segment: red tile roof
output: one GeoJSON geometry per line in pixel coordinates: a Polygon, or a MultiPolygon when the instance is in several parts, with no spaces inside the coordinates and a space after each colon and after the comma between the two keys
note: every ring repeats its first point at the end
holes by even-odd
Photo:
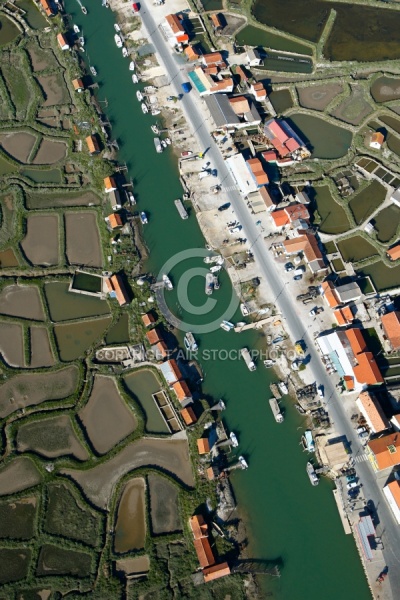
{"type": "Polygon", "coordinates": [[[155,344],[163,339],[162,335],[159,329],[157,327],[146,332],[146,335],[147,339],[151,346],[155,344]]]}
{"type": "Polygon", "coordinates": [[[119,275],[112,275],[110,278],[106,279],[106,283],[110,291],[111,292],[115,292],[116,297],[120,305],[122,306],[129,303],[129,297],[127,293],[121,278],[119,275]]]}
{"type": "Polygon", "coordinates": [[[374,433],[377,433],[389,428],[390,424],[383,411],[381,406],[375,397],[368,392],[362,392],[357,400],[359,407],[365,414],[374,433]]]}
{"type": "Polygon", "coordinates": [[[290,221],[288,216],[284,209],[277,209],[279,210],[275,210],[270,213],[276,227],[282,227],[287,225],[290,221]]]}
{"type": "Polygon", "coordinates": [[[204,538],[194,539],[194,545],[200,565],[203,568],[208,567],[214,564],[215,560],[209,541],[207,537],[202,537],[204,538]]]}
{"type": "Polygon", "coordinates": [[[306,221],[309,220],[310,216],[308,210],[304,204],[299,203],[293,204],[286,207],[284,209],[288,216],[290,221],[292,222],[299,219],[302,219],[306,221]]]}
{"type": "Polygon", "coordinates": [[[226,576],[230,574],[230,569],[228,564],[229,563],[225,562],[203,569],[204,580],[206,583],[213,580],[226,576]]]}
{"type": "Polygon", "coordinates": [[[193,533],[194,539],[199,539],[203,537],[208,537],[208,526],[205,521],[203,515],[199,515],[194,515],[189,518],[189,524],[193,533]]]}
{"type": "Polygon", "coordinates": [[[86,137],[86,141],[89,151],[91,154],[98,153],[100,150],[98,142],[96,137],[92,135],[93,136],[90,136],[86,137]]]}
{"type": "Polygon", "coordinates": [[[355,355],[358,355],[359,353],[366,352],[368,349],[363,335],[361,329],[357,328],[350,328],[345,331],[345,334],[350,344],[352,350],[355,355]]]}
{"type": "Polygon", "coordinates": [[[389,258],[393,261],[394,261],[400,258],[400,244],[396,244],[396,245],[388,250],[387,249],[387,254],[389,258]]]}
{"type": "Polygon", "coordinates": [[[400,483],[398,480],[394,480],[388,484],[387,485],[398,508],[400,509],[400,483]]]}
{"type": "Polygon", "coordinates": [[[214,53],[204,54],[202,58],[204,62],[207,66],[216,65],[225,66],[225,62],[224,61],[221,53],[219,52],[212,52],[214,53]]]}
{"type": "Polygon", "coordinates": [[[288,136],[284,130],[278,122],[279,121],[273,120],[268,126],[271,132],[274,134],[281,144],[283,144],[288,140],[288,136]]]}
{"type": "Polygon", "coordinates": [[[188,406],[180,410],[180,413],[186,425],[189,426],[197,422],[197,418],[192,407],[188,406]]]}
{"type": "Polygon", "coordinates": [[[123,223],[120,215],[119,214],[115,214],[113,213],[107,217],[107,219],[112,230],[119,227],[122,227],[123,223]]]}
{"type": "Polygon", "coordinates": [[[331,281],[324,281],[321,285],[322,290],[322,294],[325,299],[330,307],[333,308],[337,307],[341,303],[336,293],[334,285],[331,281]]]}
{"type": "Polygon", "coordinates": [[[384,383],[384,380],[374,357],[371,352],[362,352],[356,356],[358,365],[353,367],[353,371],[356,378],[358,382],[369,385],[375,385],[384,383]]]}
{"type": "Polygon", "coordinates": [[[400,433],[395,433],[380,437],[376,439],[369,441],[367,445],[374,456],[376,461],[378,470],[382,470],[396,465],[400,463],[400,433]]]}
{"type": "Polygon", "coordinates": [[[147,313],[141,316],[143,324],[147,327],[153,323],[155,322],[155,318],[152,313],[147,313]]]}
{"type": "Polygon", "coordinates": [[[386,314],[381,317],[381,322],[385,333],[393,349],[396,350],[400,349],[400,311],[395,311],[386,314]]]}
{"type": "Polygon", "coordinates": [[[190,391],[185,381],[181,380],[176,382],[172,385],[172,387],[176,394],[177,398],[180,402],[183,402],[184,400],[192,398],[191,392],[190,391]]]}
{"type": "Polygon", "coordinates": [[[165,19],[170,27],[172,31],[175,36],[185,32],[181,24],[181,22],[177,15],[173,14],[172,14],[165,16],[165,19]]]}
{"type": "Polygon", "coordinates": [[[269,207],[274,206],[275,204],[268,190],[265,186],[261,186],[258,190],[266,206],[269,207]]]}
{"type": "Polygon", "coordinates": [[[210,447],[209,440],[206,438],[201,438],[197,440],[197,443],[198,451],[200,455],[209,453],[210,451],[210,447]]]}
{"type": "Polygon", "coordinates": [[[257,158],[253,158],[246,161],[256,181],[257,185],[266,185],[269,181],[268,177],[263,168],[261,161],[257,158]]]}

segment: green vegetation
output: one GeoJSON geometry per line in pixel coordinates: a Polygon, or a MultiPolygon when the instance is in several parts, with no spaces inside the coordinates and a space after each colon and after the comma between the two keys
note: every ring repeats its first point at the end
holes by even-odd
{"type": "Polygon", "coordinates": [[[94,566],[91,555],[87,553],[71,550],[57,546],[47,544],[42,546],[40,551],[37,572],[37,576],[62,575],[71,575],[80,578],[89,577],[93,571],[94,566]]]}
{"type": "Polygon", "coordinates": [[[35,535],[35,524],[37,509],[37,501],[36,497],[32,496],[27,498],[10,502],[6,501],[0,502],[0,538],[19,540],[29,540],[35,535]]]}
{"type": "Polygon", "coordinates": [[[0,584],[5,584],[23,579],[27,575],[31,556],[31,550],[21,547],[23,548],[0,548],[0,562],[1,566],[0,573],[0,584]]]}
{"type": "Polygon", "coordinates": [[[342,255],[345,262],[357,262],[373,256],[377,254],[375,247],[360,235],[355,235],[340,241],[337,244],[338,249],[342,255]]]}
{"type": "Polygon", "coordinates": [[[381,205],[385,198],[386,194],[386,188],[376,180],[373,180],[368,186],[364,188],[355,195],[350,202],[349,206],[354,216],[354,218],[357,224],[361,224],[381,205]]]}
{"type": "Polygon", "coordinates": [[[314,222],[318,223],[319,228],[323,233],[338,234],[347,231],[350,227],[349,220],[346,211],[343,206],[340,205],[333,196],[328,186],[319,186],[314,188],[315,194],[316,213],[314,213],[314,222]]]}

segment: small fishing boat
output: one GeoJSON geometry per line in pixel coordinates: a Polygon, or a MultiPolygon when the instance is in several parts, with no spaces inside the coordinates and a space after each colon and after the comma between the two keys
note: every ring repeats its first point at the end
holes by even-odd
{"type": "Polygon", "coordinates": [[[303,416],[306,412],[305,409],[299,404],[297,403],[294,405],[295,409],[300,413],[298,414],[303,414],[303,416]]]}
{"type": "Polygon", "coordinates": [[[230,331],[235,328],[234,324],[228,321],[225,320],[221,322],[220,326],[223,330],[228,331],[230,331]]]}
{"type": "Polygon", "coordinates": [[[128,57],[128,51],[126,47],[122,47],[122,54],[124,58],[128,57]]]}
{"type": "Polygon", "coordinates": [[[141,222],[143,225],[148,223],[148,219],[146,214],[145,212],[141,212],[140,214],[140,218],[141,222]]]}
{"type": "Polygon", "coordinates": [[[143,98],[143,94],[138,90],[136,93],[137,100],[140,102],[142,102],[143,98]]]}
{"type": "Polygon", "coordinates": [[[187,351],[192,352],[196,351],[198,349],[198,345],[192,333],[191,332],[187,332],[184,338],[184,344],[187,351]]]}
{"type": "Polygon", "coordinates": [[[81,4],[81,9],[83,14],[86,15],[88,14],[87,9],[82,5],[81,4]]]}
{"type": "Polygon", "coordinates": [[[215,265],[211,267],[210,270],[211,273],[216,273],[220,271],[222,267],[219,265],[215,265]]]}
{"type": "Polygon", "coordinates": [[[217,276],[215,275],[214,274],[213,281],[214,289],[217,290],[220,288],[220,284],[217,276]]]}
{"type": "Polygon", "coordinates": [[[269,401],[270,407],[277,423],[281,423],[285,420],[280,410],[278,402],[275,398],[271,398],[269,401]]]}
{"type": "Polygon", "coordinates": [[[117,48],[122,48],[123,43],[121,37],[117,34],[115,34],[114,38],[117,48]]]}
{"type": "Polygon", "coordinates": [[[247,366],[250,371],[254,371],[256,370],[256,366],[253,360],[247,347],[243,347],[240,352],[242,357],[244,360],[247,366]]]}
{"type": "Polygon", "coordinates": [[[267,359],[263,361],[264,366],[267,368],[271,368],[275,363],[275,361],[271,359],[267,359]]]}
{"type": "Polygon", "coordinates": [[[121,30],[120,26],[118,24],[114,24],[114,28],[117,33],[119,33],[121,30]]]}
{"type": "Polygon", "coordinates": [[[164,141],[166,140],[162,140],[161,143],[163,149],[165,149],[167,146],[166,142],[164,141]]]}
{"type": "Polygon", "coordinates": [[[154,143],[157,153],[162,153],[163,150],[161,145],[160,140],[157,136],[155,139],[154,137],[154,143]]]}
{"type": "Polygon", "coordinates": [[[170,279],[167,274],[163,274],[162,276],[162,280],[166,289],[170,291],[173,290],[173,285],[170,279]]]}
{"type": "Polygon", "coordinates": [[[135,205],[136,203],[135,197],[134,197],[133,193],[129,192],[128,193],[128,198],[131,205],[135,205]]]}
{"type": "Polygon", "coordinates": [[[156,134],[160,133],[159,132],[158,126],[156,124],[152,124],[154,125],[151,125],[151,131],[156,134]]]}
{"type": "Polygon", "coordinates": [[[78,25],[74,24],[73,27],[73,31],[78,34],[79,32],[80,34],[80,27],[79,29],[78,25]]]}
{"type": "Polygon", "coordinates": [[[248,468],[248,464],[244,458],[243,456],[239,456],[239,461],[241,465],[242,470],[243,469],[247,469],[248,468]]]}
{"type": "Polygon", "coordinates": [[[243,316],[246,316],[250,314],[250,310],[249,308],[245,303],[241,303],[240,305],[240,309],[243,316]]]}
{"type": "Polygon", "coordinates": [[[232,443],[232,446],[236,448],[239,445],[237,437],[235,433],[231,431],[229,436],[232,443]]]}
{"type": "Polygon", "coordinates": [[[133,74],[132,77],[132,81],[135,85],[136,84],[139,82],[138,76],[135,74],[133,74]]]}
{"type": "Polygon", "coordinates": [[[155,116],[161,113],[161,110],[157,109],[152,109],[151,111],[151,115],[155,116]]]}
{"type": "Polygon", "coordinates": [[[168,136],[166,139],[165,137],[165,143],[166,141],[167,145],[171,145],[171,140],[168,136]]]}
{"type": "Polygon", "coordinates": [[[282,381],[281,380],[278,384],[279,389],[282,395],[286,395],[289,393],[287,385],[282,381]]]}
{"type": "Polygon", "coordinates": [[[109,4],[108,0],[102,0],[102,6],[106,8],[109,8],[109,4]]]}
{"type": "Polygon", "coordinates": [[[315,471],[315,470],[311,462],[307,462],[306,469],[308,475],[311,483],[314,487],[315,486],[319,484],[319,478],[315,471]]]}
{"type": "Polygon", "coordinates": [[[203,259],[203,261],[207,264],[214,263],[221,264],[220,260],[221,261],[223,262],[224,258],[219,255],[216,255],[212,256],[208,256],[203,259]]]}
{"type": "Polygon", "coordinates": [[[141,108],[142,108],[142,112],[145,114],[146,114],[150,111],[149,110],[146,104],[144,103],[142,103],[141,108]]]}
{"type": "Polygon", "coordinates": [[[80,44],[83,48],[85,44],[85,40],[83,36],[80,36],[78,39],[79,44],[80,44]]]}
{"type": "Polygon", "coordinates": [[[93,76],[97,76],[97,71],[94,66],[90,66],[90,72],[93,76]]]}
{"type": "Polygon", "coordinates": [[[134,71],[135,69],[135,65],[134,61],[131,61],[129,65],[129,69],[130,71],[134,71]]]}
{"type": "Polygon", "coordinates": [[[213,291],[213,276],[211,273],[207,273],[206,275],[205,282],[205,292],[207,295],[211,295],[213,291]]]}

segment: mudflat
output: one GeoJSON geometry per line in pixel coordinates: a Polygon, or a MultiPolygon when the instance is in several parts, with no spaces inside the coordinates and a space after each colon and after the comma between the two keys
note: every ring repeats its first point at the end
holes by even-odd
{"type": "Polygon", "coordinates": [[[6,363],[11,366],[18,367],[25,367],[23,328],[19,323],[0,322],[0,351],[3,356],[6,363]]]}
{"type": "Polygon", "coordinates": [[[97,223],[97,215],[93,212],[67,212],[65,215],[66,243],[66,252],[69,263],[73,264],[97,267],[101,267],[103,263],[100,239],[97,223]]]}
{"type": "Polygon", "coordinates": [[[2,289],[0,296],[0,312],[6,315],[24,318],[31,320],[43,321],[45,318],[43,307],[38,288],[34,286],[10,285],[2,289]]]}
{"type": "Polygon", "coordinates": [[[53,366],[56,362],[51,348],[48,331],[47,331],[46,327],[41,327],[35,326],[30,328],[31,344],[31,358],[30,367],[33,368],[49,367],[53,366]]]}
{"type": "Polygon", "coordinates": [[[0,495],[5,495],[14,493],[26,489],[35,485],[42,481],[42,476],[35,464],[29,457],[17,457],[9,462],[6,466],[0,468],[0,495]]]}
{"type": "Polygon", "coordinates": [[[27,218],[27,233],[24,239],[21,243],[22,248],[29,262],[35,265],[42,265],[46,266],[59,264],[59,219],[57,214],[29,214],[27,218]]]}

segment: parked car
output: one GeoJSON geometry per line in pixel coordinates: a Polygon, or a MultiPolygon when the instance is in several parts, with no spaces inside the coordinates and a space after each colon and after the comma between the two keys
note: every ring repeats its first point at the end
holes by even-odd
{"type": "Polygon", "coordinates": [[[303,275],[302,274],[297,274],[299,275],[295,275],[293,278],[293,280],[297,281],[302,279],[303,275]]]}
{"type": "Polygon", "coordinates": [[[289,262],[287,263],[286,263],[284,267],[285,267],[285,271],[288,272],[289,272],[295,269],[294,265],[292,264],[294,263],[289,262]]]}
{"type": "Polygon", "coordinates": [[[346,476],[346,479],[347,483],[352,483],[357,481],[357,478],[355,474],[350,475],[346,476]]]}
{"type": "Polygon", "coordinates": [[[322,386],[320,386],[322,385],[318,386],[317,391],[318,395],[321,399],[324,398],[324,391],[322,386]]]}
{"type": "Polygon", "coordinates": [[[315,316],[319,314],[324,311],[323,307],[314,307],[309,313],[310,316],[315,316]]]}
{"type": "Polygon", "coordinates": [[[347,490],[351,490],[357,488],[358,486],[357,482],[353,481],[354,482],[347,483],[347,490]]]}
{"type": "Polygon", "coordinates": [[[224,211],[228,209],[231,205],[231,203],[229,202],[226,203],[218,207],[218,211],[224,211]]]}

